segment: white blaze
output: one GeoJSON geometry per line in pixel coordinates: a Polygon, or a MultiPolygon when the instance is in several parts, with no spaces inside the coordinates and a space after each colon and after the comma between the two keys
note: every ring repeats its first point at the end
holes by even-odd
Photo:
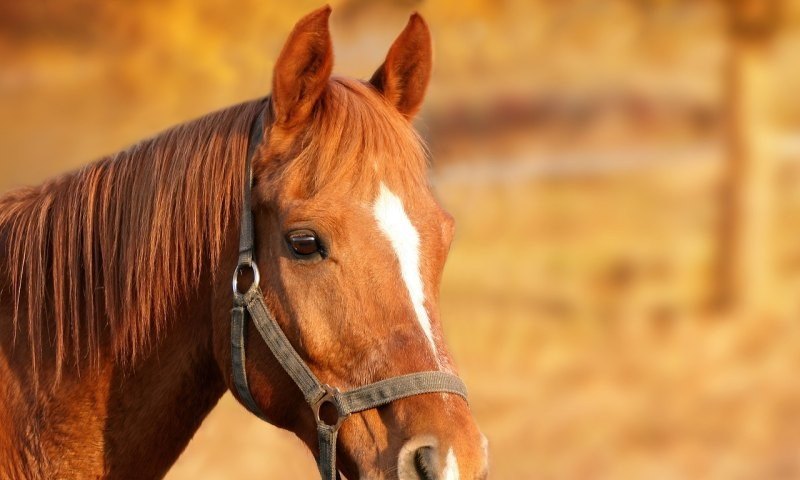
{"type": "Polygon", "coordinates": [[[424,305],[425,299],[424,289],[420,269],[420,242],[418,232],[411,222],[404,209],[401,199],[387,188],[385,184],[381,181],[379,194],[373,206],[374,215],[381,231],[388,237],[398,259],[400,270],[415,312],[417,319],[430,343],[435,355],[437,350],[433,338],[430,320],[424,305]]]}
{"type": "Polygon", "coordinates": [[[446,457],[444,471],[442,476],[443,480],[459,480],[460,476],[459,470],[458,463],[452,448],[450,448],[446,457]]]}

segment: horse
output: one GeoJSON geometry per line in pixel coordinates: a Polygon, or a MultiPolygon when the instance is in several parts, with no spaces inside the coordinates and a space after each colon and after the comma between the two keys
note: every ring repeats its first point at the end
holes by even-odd
{"type": "MultiPolygon", "coordinates": [[[[454,219],[439,205],[427,181],[428,151],[411,123],[421,106],[431,73],[431,32],[422,17],[414,13],[369,82],[332,76],[333,51],[329,27],[330,7],[323,7],[302,18],[290,33],[274,66],[271,95],[208,114],[36,187],[23,188],[0,197],[0,478],[162,478],[226,390],[247,406],[232,366],[230,273],[238,270],[243,216],[252,216],[253,251],[262,273],[251,278],[290,348],[320,381],[346,389],[418,372],[457,373],[443,337],[438,307],[440,280],[454,231],[454,219]],[[251,172],[249,197],[242,194],[245,171],[251,172]],[[253,130],[262,141],[252,142],[253,130]]],[[[463,397],[433,390],[352,414],[333,440],[335,469],[346,478],[409,479],[479,479],[488,476],[487,445],[463,397]]],[[[318,419],[305,404],[302,392],[253,327],[244,329],[247,394],[265,420],[298,436],[319,460],[318,419]]]]}

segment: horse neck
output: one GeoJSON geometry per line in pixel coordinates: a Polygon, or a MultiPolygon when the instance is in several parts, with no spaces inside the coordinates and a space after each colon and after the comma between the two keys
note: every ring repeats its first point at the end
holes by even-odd
{"type": "Polygon", "coordinates": [[[108,380],[108,414],[105,426],[105,438],[106,470],[115,478],[160,478],[179,456],[204,419],[225,391],[225,385],[213,354],[210,297],[210,292],[198,292],[198,296],[179,309],[180,313],[154,349],[130,372],[117,367],[108,380]],[[150,464],[143,470],[143,463],[150,464]]]}
{"type": "MultiPolygon", "coordinates": [[[[12,340],[10,303],[5,286],[7,279],[0,278],[0,400],[0,473],[0,478],[58,478],[69,472],[69,476],[79,477],[160,478],[175,461],[205,417],[224,392],[225,386],[212,350],[211,291],[195,291],[175,310],[179,313],[133,366],[123,367],[107,354],[98,370],[80,372],[72,367],[66,368],[56,387],[35,389],[30,367],[30,352],[23,337],[12,340]]],[[[54,366],[42,370],[43,385],[47,385],[54,372],[54,366]]],[[[197,282],[209,286],[211,282],[197,282]]]]}

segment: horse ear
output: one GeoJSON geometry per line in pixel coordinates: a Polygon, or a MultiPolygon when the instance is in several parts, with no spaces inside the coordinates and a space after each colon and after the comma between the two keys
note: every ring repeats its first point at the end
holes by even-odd
{"type": "Polygon", "coordinates": [[[372,76],[370,83],[380,92],[407,118],[412,118],[417,112],[421,106],[431,73],[432,65],[432,48],[430,31],[426,23],[417,12],[411,15],[407,25],[390,48],[385,61],[372,76]]]}
{"type": "Polygon", "coordinates": [[[292,127],[307,119],[320,96],[324,90],[331,75],[333,63],[332,43],[328,24],[331,8],[327,5],[303,17],[295,26],[288,38],[276,62],[273,78],[272,102],[276,124],[286,127],[292,127]]]}

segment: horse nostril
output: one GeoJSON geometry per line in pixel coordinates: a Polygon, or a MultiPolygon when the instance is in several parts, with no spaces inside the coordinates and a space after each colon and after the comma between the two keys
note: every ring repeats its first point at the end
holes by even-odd
{"type": "Polygon", "coordinates": [[[438,459],[434,447],[430,446],[425,446],[416,450],[414,454],[414,463],[415,469],[421,480],[438,480],[438,459]]]}

